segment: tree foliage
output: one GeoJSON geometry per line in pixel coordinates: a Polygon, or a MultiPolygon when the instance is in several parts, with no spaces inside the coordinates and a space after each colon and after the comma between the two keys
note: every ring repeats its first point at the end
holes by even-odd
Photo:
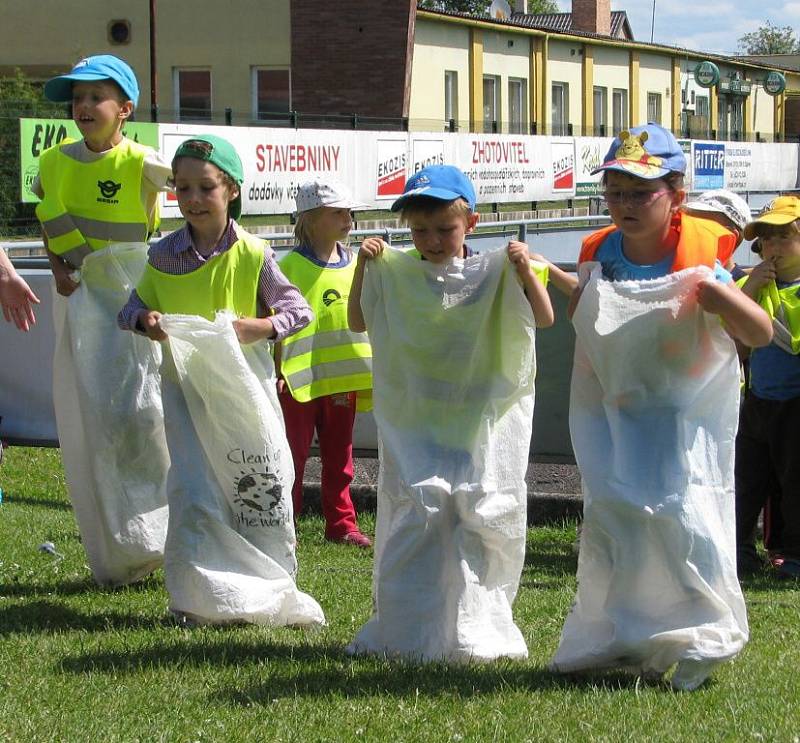
{"type": "MultiPolygon", "coordinates": [[[[492,0],[422,0],[420,7],[428,9],[468,13],[472,15],[487,15],[492,0]]],[[[527,7],[527,14],[534,14],[555,13],[559,12],[556,0],[528,0],[527,7]]]]}
{"type": "Polygon", "coordinates": [[[800,49],[800,42],[795,35],[793,28],[789,26],[779,27],[767,20],[765,25],[761,26],[755,31],[743,35],[738,41],[740,50],[747,54],[760,55],[797,53],[800,49]]]}
{"type": "Polygon", "coordinates": [[[18,69],[13,76],[0,77],[0,236],[9,236],[26,233],[25,225],[35,227],[32,205],[20,204],[20,145],[19,138],[20,130],[19,119],[25,117],[54,117],[63,118],[67,109],[64,104],[56,104],[46,101],[43,96],[41,84],[34,83],[26,78],[18,69]]]}

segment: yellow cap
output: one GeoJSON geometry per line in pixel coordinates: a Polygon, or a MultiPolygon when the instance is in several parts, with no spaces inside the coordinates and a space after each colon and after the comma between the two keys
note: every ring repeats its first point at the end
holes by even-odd
{"type": "Polygon", "coordinates": [[[755,220],[745,226],[744,235],[745,239],[752,240],[759,236],[759,224],[776,225],[783,225],[788,224],[800,218],[800,199],[794,196],[782,196],[776,198],[765,207],[755,220]]]}

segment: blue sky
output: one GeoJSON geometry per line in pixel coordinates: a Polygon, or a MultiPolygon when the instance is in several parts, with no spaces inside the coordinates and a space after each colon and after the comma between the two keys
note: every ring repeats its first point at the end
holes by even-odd
{"type": "MultiPolygon", "coordinates": [[[[778,26],[790,26],[800,30],[800,2],[782,2],[769,0],[656,0],[655,20],[653,42],[730,55],[738,51],[738,39],[746,33],[755,30],[767,20],[778,26]]],[[[653,0],[611,0],[612,10],[626,10],[636,40],[650,42],[653,0]]],[[[557,0],[561,11],[568,11],[571,7],[571,0],[557,0]]]]}

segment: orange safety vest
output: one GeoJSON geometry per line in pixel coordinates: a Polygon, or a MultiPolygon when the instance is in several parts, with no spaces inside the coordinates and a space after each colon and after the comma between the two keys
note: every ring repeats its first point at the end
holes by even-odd
{"type": "MultiPolygon", "coordinates": [[[[677,218],[679,226],[679,237],[671,272],[676,272],[686,268],[703,265],[713,269],[717,260],[727,260],[735,247],[736,237],[723,227],[710,220],[681,213],[677,218]]],[[[619,228],[612,225],[587,235],[582,244],[578,263],[593,260],[598,249],[608,235],[619,228]]]]}

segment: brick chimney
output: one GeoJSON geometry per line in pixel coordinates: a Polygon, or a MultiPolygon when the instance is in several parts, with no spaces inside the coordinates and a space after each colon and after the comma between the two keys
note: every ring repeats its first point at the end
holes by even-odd
{"type": "Polygon", "coordinates": [[[611,17],[610,0],[572,0],[572,30],[594,33],[607,36],[611,35],[611,17]]]}

